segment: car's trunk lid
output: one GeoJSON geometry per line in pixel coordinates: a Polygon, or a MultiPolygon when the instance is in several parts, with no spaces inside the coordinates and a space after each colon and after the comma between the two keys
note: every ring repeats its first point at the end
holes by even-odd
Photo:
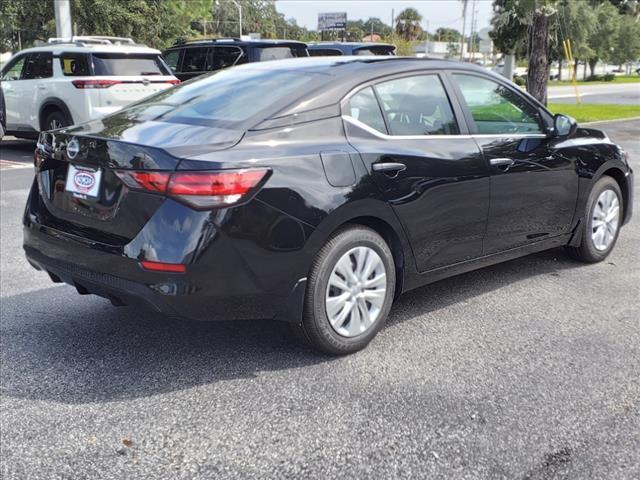
{"type": "Polygon", "coordinates": [[[125,126],[114,124],[100,130],[97,125],[103,123],[99,121],[83,126],[42,135],[36,152],[37,178],[40,195],[49,213],[50,226],[82,235],[87,239],[113,244],[124,244],[133,239],[164,201],[163,195],[128,189],[117,172],[124,170],[149,171],[175,171],[181,160],[181,153],[186,155],[201,149],[208,151],[225,148],[238,142],[243,133],[206,127],[178,125],[159,122],[147,122],[125,126]],[[208,143],[204,144],[195,140],[205,138],[208,143]]]}

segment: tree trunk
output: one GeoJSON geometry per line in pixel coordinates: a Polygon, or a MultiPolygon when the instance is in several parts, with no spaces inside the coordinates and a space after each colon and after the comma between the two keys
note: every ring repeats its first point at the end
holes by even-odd
{"type": "Polygon", "coordinates": [[[577,80],[578,71],[579,61],[580,60],[576,59],[574,60],[573,71],[573,78],[575,78],[577,80]]]}
{"type": "Polygon", "coordinates": [[[591,77],[595,76],[595,71],[598,59],[596,58],[594,59],[590,59],[589,62],[589,66],[591,73],[591,77]]]}
{"type": "Polygon", "coordinates": [[[586,80],[587,78],[587,63],[589,63],[585,61],[583,68],[583,80],[586,80]]]}
{"type": "Polygon", "coordinates": [[[550,17],[539,11],[534,12],[533,24],[530,29],[529,40],[529,62],[527,83],[528,91],[530,94],[542,103],[546,105],[547,101],[547,85],[549,77],[550,68],[548,60],[549,56],[549,31],[550,17]]]}
{"type": "Polygon", "coordinates": [[[562,59],[559,60],[558,71],[558,81],[562,81],[562,71],[563,63],[562,59]]]}

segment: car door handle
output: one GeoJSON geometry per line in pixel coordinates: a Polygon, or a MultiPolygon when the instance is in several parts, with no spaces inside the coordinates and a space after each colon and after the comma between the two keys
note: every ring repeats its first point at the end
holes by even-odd
{"type": "Polygon", "coordinates": [[[376,172],[382,172],[391,177],[394,178],[402,171],[406,170],[406,165],[402,163],[392,162],[383,162],[381,163],[374,163],[372,166],[372,170],[376,172]]]}
{"type": "Polygon", "coordinates": [[[492,158],[489,162],[492,167],[496,167],[501,169],[505,169],[505,170],[512,166],[515,162],[513,159],[509,158],[492,158]]]}
{"type": "Polygon", "coordinates": [[[47,88],[47,87],[43,85],[39,85],[37,88],[40,90],[46,90],[47,88]]]}

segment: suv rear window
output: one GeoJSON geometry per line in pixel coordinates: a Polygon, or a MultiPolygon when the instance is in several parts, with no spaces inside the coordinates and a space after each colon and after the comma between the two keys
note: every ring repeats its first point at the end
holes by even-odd
{"type": "Polygon", "coordinates": [[[256,50],[256,57],[258,61],[263,61],[278,60],[282,59],[307,56],[305,49],[291,46],[270,46],[268,47],[258,47],[256,50]]]}
{"type": "Polygon", "coordinates": [[[355,49],[353,53],[355,55],[371,55],[390,56],[394,55],[394,47],[388,46],[373,46],[369,47],[366,47],[355,49]]]}
{"type": "Polygon", "coordinates": [[[92,54],[95,75],[100,76],[127,76],[172,75],[167,68],[159,55],[151,54],[121,54],[99,53],[92,54]]]}

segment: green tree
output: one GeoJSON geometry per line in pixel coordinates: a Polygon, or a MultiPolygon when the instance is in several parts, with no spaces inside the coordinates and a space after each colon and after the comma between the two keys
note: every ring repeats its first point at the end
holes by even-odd
{"type": "Polygon", "coordinates": [[[378,18],[374,17],[369,17],[363,24],[363,29],[366,36],[372,33],[380,35],[382,37],[390,37],[393,29],[388,25],[378,18]]]}
{"type": "Polygon", "coordinates": [[[636,61],[640,56],[640,23],[632,15],[622,15],[620,25],[616,39],[614,49],[612,53],[611,60],[617,64],[622,65],[626,63],[636,61]]]}
{"type": "MultiPolygon", "coordinates": [[[[586,0],[559,0],[557,3],[557,14],[554,26],[556,28],[554,37],[556,40],[552,53],[554,57],[561,61],[564,56],[564,52],[562,41],[569,39],[571,43],[571,48],[574,61],[573,69],[576,70],[580,60],[586,61],[594,56],[594,52],[590,45],[590,37],[592,33],[596,28],[596,16],[593,9],[586,0]]],[[[617,12],[613,13],[617,16],[617,12]]]]}
{"type": "Polygon", "coordinates": [[[457,30],[452,28],[448,28],[440,27],[435,32],[434,36],[436,41],[447,42],[460,42],[461,37],[461,33],[457,30]]]}
{"type": "Polygon", "coordinates": [[[405,40],[411,41],[416,40],[422,31],[420,24],[422,20],[422,17],[416,9],[412,8],[406,8],[397,15],[396,20],[396,25],[395,30],[398,35],[405,40]]]}
{"type": "Polygon", "coordinates": [[[616,7],[612,4],[608,2],[598,4],[594,11],[594,15],[595,21],[588,38],[589,45],[592,53],[588,60],[592,76],[595,75],[595,68],[599,59],[606,62],[610,61],[612,53],[614,49],[620,25],[620,16],[616,7]]]}

